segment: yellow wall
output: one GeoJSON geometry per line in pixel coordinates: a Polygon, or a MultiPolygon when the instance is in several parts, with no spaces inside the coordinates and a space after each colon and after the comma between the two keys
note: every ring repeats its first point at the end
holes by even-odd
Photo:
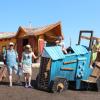
{"type": "Polygon", "coordinates": [[[8,47],[8,45],[11,41],[12,42],[15,44],[16,47],[16,39],[14,38],[10,38],[12,39],[4,39],[1,41],[0,42],[0,51],[2,51],[2,47],[6,47],[4,46],[8,47]]]}

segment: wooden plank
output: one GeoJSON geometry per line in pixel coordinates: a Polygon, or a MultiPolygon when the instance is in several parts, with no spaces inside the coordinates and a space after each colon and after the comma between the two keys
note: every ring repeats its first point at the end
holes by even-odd
{"type": "Polygon", "coordinates": [[[100,66],[95,66],[94,70],[93,71],[88,80],[92,82],[96,82],[97,80],[100,76],[100,66]]]}
{"type": "Polygon", "coordinates": [[[51,60],[50,58],[46,67],[46,71],[49,71],[51,66],[51,60]]]}
{"type": "Polygon", "coordinates": [[[100,69],[97,67],[95,67],[91,75],[94,76],[99,77],[100,69]]]}
{"type": "Polygon", "coordinates": [[[85,36],[81,36],[81,38],[85,39],[90,40],[90,37],[85,36]]]}
{"type": "MultiPolygon", "coordinates": [[[[90,40],[90,37],[85,36],[81,36],[81,38],[85,39],[90,40]]],[[[100,38],[94,37],[93,36],[93,40],[100,39],[100,38]]]]}
{"type": "Polygon", "coordinates": [[[97,78],[91,77],[89,77],[88,82],[95,83],[96,83],[97,78]]]}
{"type": "Polygon", "coordinates": [[[5,77],[6,77],[7,71],[7,67],[2,67],[0,70],[0,81],[2,81],[2,78],[5,77]]]}
{"type": "Polygon", "coordinates": [[[61,68],[61,70],[68,71],[73,71],[75,69],[73,68],[61,68]]]}
{"type": "Polygon", "coordinates": [[[78,60],[74,60],[69,62],[65,62],[62,64],[66,65],[64,64],[70,64],[78,62],[76,61],[78,60]]]}

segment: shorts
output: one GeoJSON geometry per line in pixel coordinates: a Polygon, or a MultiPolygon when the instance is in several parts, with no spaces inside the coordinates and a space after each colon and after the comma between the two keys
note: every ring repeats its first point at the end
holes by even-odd
{"type": "Polygon", "coordinates": [[[14,66],[8,66],[8,71],[9,75],[12,75],[13,69],[16,75],[17,73],[18,75],[18,66],[16,65],[14,66]]]}
{"type": "Polygon", "coordinates": [[[24,74],[27,73],[30,75],[32,75],[32,65],[24,65],[23,63],[23,72],[24,74]]]}

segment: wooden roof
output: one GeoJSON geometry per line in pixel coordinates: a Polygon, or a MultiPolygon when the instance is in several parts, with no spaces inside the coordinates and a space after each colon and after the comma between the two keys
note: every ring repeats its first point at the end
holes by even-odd
{"type": "Polygon", "coordinates": [[[30,35],[38,36],[44,34],[48,34],[49,31],[53,31],[54,34],[51,36],[62,36],[63,38],[63,35],[61,31],[61,22],[57,22],[57,23],[52,24],[41,27],[34,28],[30,27],[32,28],[24,27],[20,26],[17,32],[17,35],[21,35],[20,34],[21,29],[24,33],[25,31],[25,36],[32,36],[30,35]]]}
{"type": "Polygon", "coordinates": [[[16,36],[16,33],[14,32],[0,32],[0,40],[5,39],[11,38],[16,36]]]}
{"type": "Polygon", "coordinates": [[[63,36],[61,29],[61,22],[57,22],[57,23],[52,24],[41,27],[34,28],[32,27],[28,28],[30,27],[23,27],[21,26],[19,27],[17,32],[1,32],[0,35],[0,39],[6,39],[16,37],[18,38],[18,36],[22,35],[22,37],[29,36],[33,36],[31,35],[38,36],[44,34],[46,35],[44,36],[48,39],[46,40],[50,39],[48,40],[52,39],[56,39],[58,35],[59,36],[60,36],[64,37],[63,36]],[[52,33],[49,32],[52,31],[52,33]]]}

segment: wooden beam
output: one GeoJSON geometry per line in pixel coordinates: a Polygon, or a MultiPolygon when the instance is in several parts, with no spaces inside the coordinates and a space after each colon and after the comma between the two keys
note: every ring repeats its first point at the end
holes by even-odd
{"type": "Polygon", "coordinates": [[[51,35],[44,35],[47,37],[54,38],[52,39],[57,39],[57,36],[51,35]]]}
{"type": "Polygon", "coordinates": [[[62,68],[59,70],[68,71],[73,71],[75,69],[73,68],[62,68]]]}
{"type": "MultiPolygon", "coordinates": [[[[90,40],[90,37],[85,36],[81,36],[81,38],[85,39],[90,40]]],[[[93,36],[93,40],[100,39],[100,38],[94,37],[93,36]]]]}
{"type": "Polygon", "coordinates": [[[65,62],[62,64],[66,65],[64,64],[70,64],[78,62],[76,61],[78,60],[74,60],[69,62],[65,62]]]}

